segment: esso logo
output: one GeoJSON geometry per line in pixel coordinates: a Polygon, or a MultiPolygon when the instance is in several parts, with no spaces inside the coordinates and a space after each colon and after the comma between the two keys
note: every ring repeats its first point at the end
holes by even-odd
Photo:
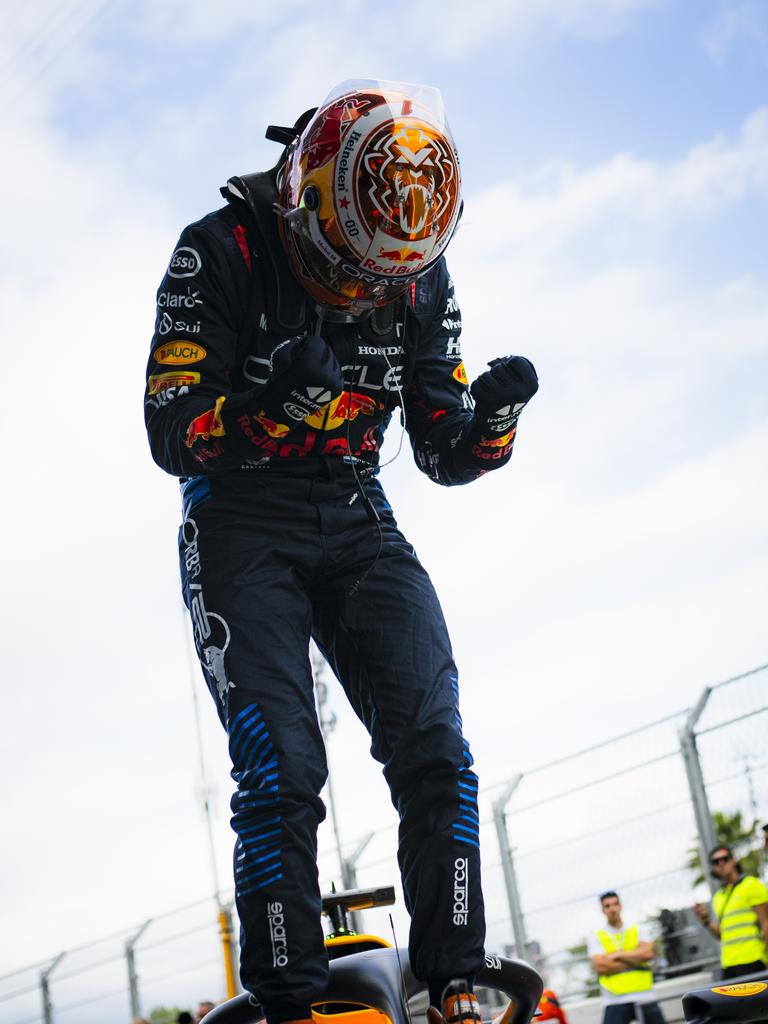
{"type": "Polygon", "coordinates": [[[182,246],[177,249],[173,254],[170,261],[168,269],[168,275],[174,278],[180,278],[193,277],[198,273],[202,266],[202,261],[197,251],[190,247],[182,246]]]}
{"type": "Polygon", "coordinates": [[[283,408],[287,415],[293,419],[299,421],[304,420],[308,413],[306,409],[296,404],[288,402],[284,404],[283,408]]]}

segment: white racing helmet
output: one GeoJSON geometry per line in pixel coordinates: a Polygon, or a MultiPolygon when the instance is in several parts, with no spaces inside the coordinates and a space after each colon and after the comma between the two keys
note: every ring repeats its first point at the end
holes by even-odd
{"type": "Polygon", "coordinates": [[[461,211],[461,178],[457,151],[446,121],[440,92],[433,87],[380,81],[348,80],[335,87],[288,150],[278,182],[280,209],[280,231],[293,271],[304,288],[319,304],[357,316],[393,300],[439,259],[455,230],[461,211]]]}

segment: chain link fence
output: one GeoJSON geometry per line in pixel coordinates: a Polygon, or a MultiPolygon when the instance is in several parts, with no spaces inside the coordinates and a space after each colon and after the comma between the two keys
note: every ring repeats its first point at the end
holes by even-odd
{"type": "MultiPolygon", "coordinates": [[[[598,895],[609,888],[619,892],[626,922],[647,922],[651,933],[662,939],[657,969],[667,974],[680,964],[710,966],[717,960],[718,947],[694,921],[689,910],[695,901],[709,899],[708,879],[694,883],[699,870],[690,866],[702,847],[707,851],[716,839],[712,818],[731,827],[725,836],[741,852],[761,845],[755,829],[760,813],[768,820],[768,753],[764,739],[768,701],[768,665],[706,689],[698,703],[696,719],[687,708],[577,753],[521,773],[513,792],[504,795],[504,814],[509,853],[501,843],[501,865],[488,864],[486,888],[491,906],[505,907],[506,913],[489,920],[489,938],[505,949],[515,944],[514,923],[516,908],[525,923],[520,943],[563,998],[585,994],[593,984],[585,950],[587,935],[603,924],[598,895]],[[505,859],[513,864],[517,890],[505,901],[501,873],[505,859]],[[694,772],[682,753],[686,734],[694,772]],[[702,784],[697,792],[692,779],[698,774],[702,784]],[[705,820],[703,829],[697,811],[705,820]]],[[[497,799],[496,817],[502,813],[497,799]]]]}
{"type": "MultiPolygon", "coordinates": [[[[689,865],[703,841],[690,779],[681,751],[681,734],[691,720],[688,708],[569,755],[532,768],[480,792],[481,839],[489,950],[514,954],[525,945],[525,957],[537,965],[562,999],[584,996],[592,983],[585,950],[586,935],[603,923],[597,895],[608,888],[619,891],[626,921],[644,921],[659,936],[663,911],[679,912],[709,895],[706,880],[694,885],[695,871],[689,865]]],[[[0,977],[0,1024],[123,1024],[138,1010],[160,1005],[194,1006],[200,998],[220,998],[225,989],[216,900],[208,898],[0,977]]],[[[694,750],[702,781],[706,812],[741,825],[741,833],[768,819],[768,749],[764,738],[768,716],[768,664],[705,690],[694,730],[694,750]]],[[[319,866],[324,892],[335,882],[348,887],[378,885],[398,879],[395,825],[355,838],[341,847],[343,866],[335,848],[320,851],[319,866]]],[[[693,924],[668,932],[665,953],[676,936],[685,962],[711,964],[718,948],[693,924]]],[[[393,924],[400,944],[406,944],[407,928],[401,893],[393,924]]],[[[387,921],[377,913],[358,922],[384,934],[387,921]]],[[[753,832],[735,843],[738,852],[760,845],[753,832]]],[[[671,958],[663,954],[656,966],[670,971],[671,958]]]]}

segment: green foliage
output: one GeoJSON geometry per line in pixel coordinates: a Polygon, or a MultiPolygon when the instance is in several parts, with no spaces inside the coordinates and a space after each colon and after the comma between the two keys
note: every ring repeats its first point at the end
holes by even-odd
{"type": "MultiPolygon", "coordinates": [[[[754,819],[749,827],[744,823],[742,813],[737,811],[730,814],[718,811],[713,812],[716,841],[732,848],[745,874],[760,875],[761,853],[759,849],[743,851],[745,844],[756,837],[758,821],[754,819]]],[[[688,849],[687,867],[696,873],[693,885],[698,885],[706,879],[702,868],[700,851],[697,843],[688,849]]]]}
{"type": "Polygon", "coordinates": [[[183,1008],[175,1007],[171,1008],[163,1007],[157,1007],[150,1012],[149,1018],[150,1024],[176,1024],[177,1019],[183,1008]]]}
{"type": "Polygon", "coordinates": [[[588,948],[586,938],[580,942],[566,949],[570,959],[564,965],[566,973],[566,986],[569,990],[572,984],[571,978],[575,974],[582,983],[583,998],[598,996],[600,992],[600,986],[596,976],[592,971],[587,952],[588,948]]]}

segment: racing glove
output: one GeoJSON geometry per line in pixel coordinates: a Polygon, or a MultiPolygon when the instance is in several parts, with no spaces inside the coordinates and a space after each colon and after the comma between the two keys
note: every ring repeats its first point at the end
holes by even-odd
{"type": "Polygon", "coordinates": [[[246,413],[253,416],[260,415],[292,429],[309,415],[320,411],[343,391],[343,378],[341,368],[331,348],[320,335],[294,336],[279,344],[271,353],[268,383],[258,388],[228,397],[222,407],[222,419],[225,429],[235,416],[239,417],[246,413]]]}
{"type": "Polygon", "coordinates": [[[475,401],[475,417],[478,424],[483,430],[493,434],[502,434],[509,431],[515,424],[521,411],[538,390],[538,378],[533,364],[524,356],[510,356],[489,361],[489,369],[481,374],[472,384],[470,389],[475,401]]]}
{"type": "Polygon", "coordinates": [[[196,440],[227,436],[235,449],[249,456],[253,453],[249,438],[252,433],[252,420],[256,420],[271,437],[283,437],[308,416],[321,410],[343,390],[342,370],[334,354],[321,336],[309,335],[292,337],[281,343],[271,352],[267,382],[249,390],[219,397],[214,407],[196,418],[189,425],[186,437],[187,447],[192,447],[196,440]]]}

